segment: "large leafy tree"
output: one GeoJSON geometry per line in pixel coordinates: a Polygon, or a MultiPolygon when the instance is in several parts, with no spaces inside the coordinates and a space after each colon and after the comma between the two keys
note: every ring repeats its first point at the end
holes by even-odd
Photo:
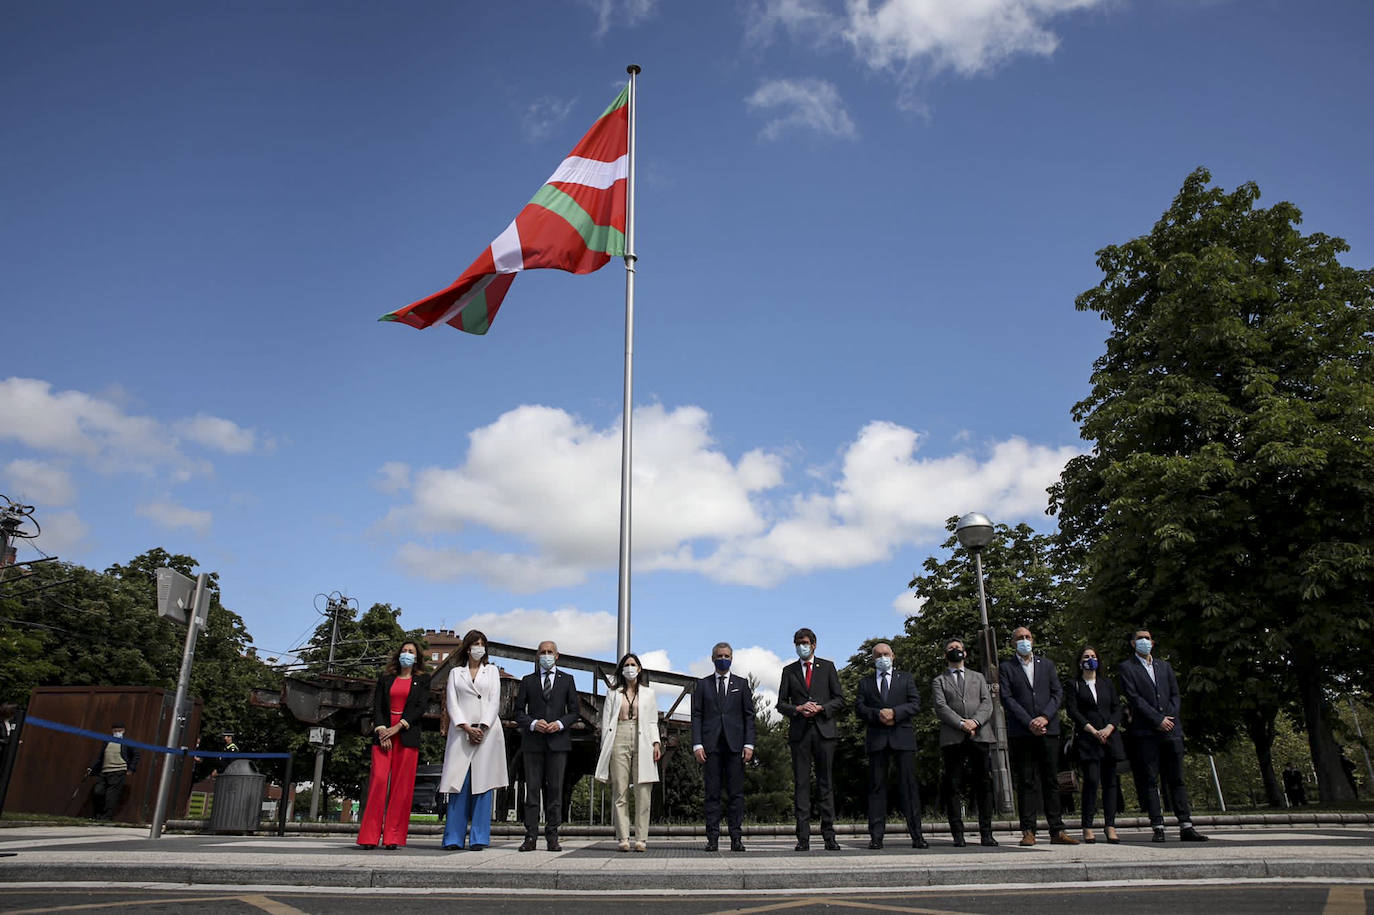
{"type": "MultiPolygon", "coordinates": [[[[1300,212],[1289,202],[1258,209],[1254,183],[1226,193],[1201,168],[1189,175],[1176,199],[1149,234],[1098,252],[1103,281],[1077,298],[1078,309],[1095,312],[1112,325],[1105,352],[1094,364],[1092,392],[1072,410],[1092,451],[1071,461],[1051,493],[1065,551],[1083,565],[1080,610],[1102,626],[1148,626],[1182,661],[1184,689],[1193,706],[1244,718],[1257,745],[1273,739],[1273,717],[1286,696],[1297,696],[1323,799],[1347,800],[1352,792],[1341,771],[1330,706],[1340,674],[1368,681],[1372,626],[1370,583],[1374,566],[1374,273],[1341,265],[1342,239],[1299,232],[1300,212]]],[[[1190,727],[1190,735],[1208,741],[1221,735],[1190,727]]]]}

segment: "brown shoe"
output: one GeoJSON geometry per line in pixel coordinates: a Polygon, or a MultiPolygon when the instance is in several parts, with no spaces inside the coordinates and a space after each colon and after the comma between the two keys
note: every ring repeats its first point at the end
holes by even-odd
{"type": "Polygon", "coordinates": [[[1024,830],[1019,845],[1025,847],[1035,846],[1036,842],[1036,837],[1034,831],[1030,830],[1024,830]]]}
{"type": "Polygon", "coordinates": [[[1053,834],[1051,838],[1051,844],[1060,845],[1076,845],[1080,844],[1078,840],[1074,838],[1065,831],[1060,831],[1053,834]]]}

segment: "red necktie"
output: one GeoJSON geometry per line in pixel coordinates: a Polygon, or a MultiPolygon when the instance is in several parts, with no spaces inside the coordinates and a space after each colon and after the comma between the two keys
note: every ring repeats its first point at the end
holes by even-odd
{"type": "Polygon", "coordinates": [[[811,687],[812,677],[812,667],[811,662],[807,662],[805,666],[805,678],[806,686],[809,692],[811,687]]]}

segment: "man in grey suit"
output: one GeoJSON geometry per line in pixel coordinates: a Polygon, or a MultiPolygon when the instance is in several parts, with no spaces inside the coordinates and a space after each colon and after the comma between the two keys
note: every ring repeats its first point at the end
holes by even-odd
{"type": "Polygon", "coordinates": [[[981,673],[965,668],[967,653],[963,641],[957,638],[946,641],[945,652],[948,668],[933,679],[932,687],[934,707],[941,724],[939,740],[944,766],[943,789],[954,846],[966,847],[962,814],[963,787],[966,771],[970,776],[978,812],[981,846],[994,846],[998,844],[992,833],[992,813],[993,807],[990,751],[995,739],[991,725],[993,706],[989,686],[981,673]]]}

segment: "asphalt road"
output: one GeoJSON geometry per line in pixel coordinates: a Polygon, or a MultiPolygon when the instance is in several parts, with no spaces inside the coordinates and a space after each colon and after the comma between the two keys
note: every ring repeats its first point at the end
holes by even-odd
{"type": "Polygon", "coordinates": [[[1035,889],[944,888],[916,891],[816,895],[687,893],[668,896],[616,894],[522,895],[488,893],[467,895],[444,892],[355,891],[340,893],[264,889],[211,891],[182,888],[105,890],[84,888],[0,886],[0,909],[8,913],[131,910],[141,913],[271,913],[278,915],[369,912],[381,909],[401,909],[408,913],[446,913],[458,910],[507,913],[556,908],[559,913],[603,915],[608,909],[697,913],[864,911],[1006,915],[1060,915],[1077,910],[1107,912],[1117,915],[1204,912],[1215,915],[1234,913],[1317,913],[1343,915],[1368,912],[1374,884],[1253,882],[1174,884],[1156,887],[1137,884],[1035,889]]]}

